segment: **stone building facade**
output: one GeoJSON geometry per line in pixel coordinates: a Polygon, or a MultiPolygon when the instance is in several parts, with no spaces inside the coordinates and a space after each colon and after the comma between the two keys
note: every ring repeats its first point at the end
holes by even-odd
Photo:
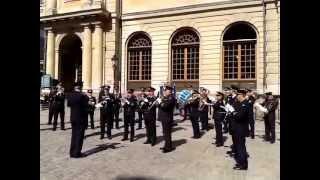
{"type": "Polygon", "coordinates": [[[158,1],[141,0],[46,0],[41,7],[40,22],[47,34],[46,73],[62,81],[68,86],[75,80],[83,80],[85,89],[91,88],[97,91],[102,84],[119,85],[122,92],[129,88],[135,88],[152,86],[157,88],[164,83],[175,84],[179,90],[191,84],[195,87],[206,87],[212,92],[233,84],[243,87],[249,87],[255,89],[259,92],[271,91],[275,94],[280,94],[280,1],[272,0],[165,0],[158,1]]]}

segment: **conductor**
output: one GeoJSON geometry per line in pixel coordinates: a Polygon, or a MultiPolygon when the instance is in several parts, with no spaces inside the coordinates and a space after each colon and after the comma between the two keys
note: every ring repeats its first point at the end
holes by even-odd
{"type": "Polygon", "coordinates": [[[72,129],[72,133],[70,151],[70,157],[73,158],[78,158],[83,157],[85,156],[81,153],[85,131],[85,130],[88,124],[88,96],[82,93],[81,92],[81,83],[76,83],[74,87],[74,92],[69,96],[67,105],[71,108],[70,120],[71,122],[72,129]]]}

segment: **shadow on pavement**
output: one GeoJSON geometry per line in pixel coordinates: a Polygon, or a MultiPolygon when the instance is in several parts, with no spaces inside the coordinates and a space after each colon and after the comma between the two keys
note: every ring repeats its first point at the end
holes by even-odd
{"type": "Polygon", "coordinates": [[[143,133],[141,134],[135,135],[135,140],[138,140],[147,136],[145,135],[147,134],[143,133]]]}
{"type": "Polygon", "coordinates": [[[100,132],[95,132],[84,136],[84,138],[87,138],[93,136],[100,135],[100,132]]]}
{"type": "MultiPolygon", "coordinates": [[[[185,130],[185,128],[181,127],[175,127],[173,128],[172,129],[172,133],[180,130],[185,130]]],[[[164,141],[164,137],[162,136],[157,136],[157,140],[156,145],[163,141],[164,141]]]]}
{"type": "Polygon", "coordinates": [[[115,146],[121,143],[115,143],[107,144],[109,143],[105,144],[97,145],[98,146],[94,148],[86,151],[82,153],[86,156],[89,156],[96,153],[106,150],[110,148],[113,149],[117,149],[125,146],[121,146],[117,147],[115,146]]]}
{"type": "Polygon", "coordinates": [[[154,177],[140,176],[125,176],[119,175],[121,176],[117,176],[116,178],[113,178],[113,180],[164,180],[166,179],[162,179],[154,177]]]}
{"type": "Polygon", "coordinates": [[[172,141],[172,143],[173,147],[177,147],[187,143],[187,139],[179,139],[181,140],[176,140],[172,141]]]}

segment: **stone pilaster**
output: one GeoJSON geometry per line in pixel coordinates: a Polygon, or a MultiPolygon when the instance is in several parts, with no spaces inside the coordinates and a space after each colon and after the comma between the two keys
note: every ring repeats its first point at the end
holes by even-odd
{"type": "Polygon", "coordinates": [[[102,24],[95,24],[95,30],[93,35],[94,37],[94,50],[92,66],[92,88],[96,90],[98,90],[101,85],[102,85],[103,75],[103,45],[102,47],[103,39],[103,31],[101,25],[102,24]]]}
{"type": "Polygon", "coordinates": [[[55,41],[54,34],[52,30],[48,30],[47,39],[47,52],[46,57],[47,55],[46,62],[46,74],[48,74],[52,76],[53,77],[55,77],[55,41]]]}
{"type": "Polygon", "coordinates": [[[84,28],[83,35],[84,39],[83,43],[83,47],[82,70],[82,79],[84,83],[83,85],[83,89],[90,89],[92,85],[92,34],[89,25],[85,25],[84,28]]]}

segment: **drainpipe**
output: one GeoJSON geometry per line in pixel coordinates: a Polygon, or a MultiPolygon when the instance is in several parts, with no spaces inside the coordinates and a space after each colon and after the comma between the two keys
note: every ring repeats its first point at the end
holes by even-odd
{"type": "Polygon", "coordinates": [[[263,92],[264,94],[267,88],[266,77],[267,79],[267,70],[266,72],[267,68],[266,55],[266,47],[267,43],[266,32],[266,7],[265,0],[262,0],[263,12],[263,92]]]}

